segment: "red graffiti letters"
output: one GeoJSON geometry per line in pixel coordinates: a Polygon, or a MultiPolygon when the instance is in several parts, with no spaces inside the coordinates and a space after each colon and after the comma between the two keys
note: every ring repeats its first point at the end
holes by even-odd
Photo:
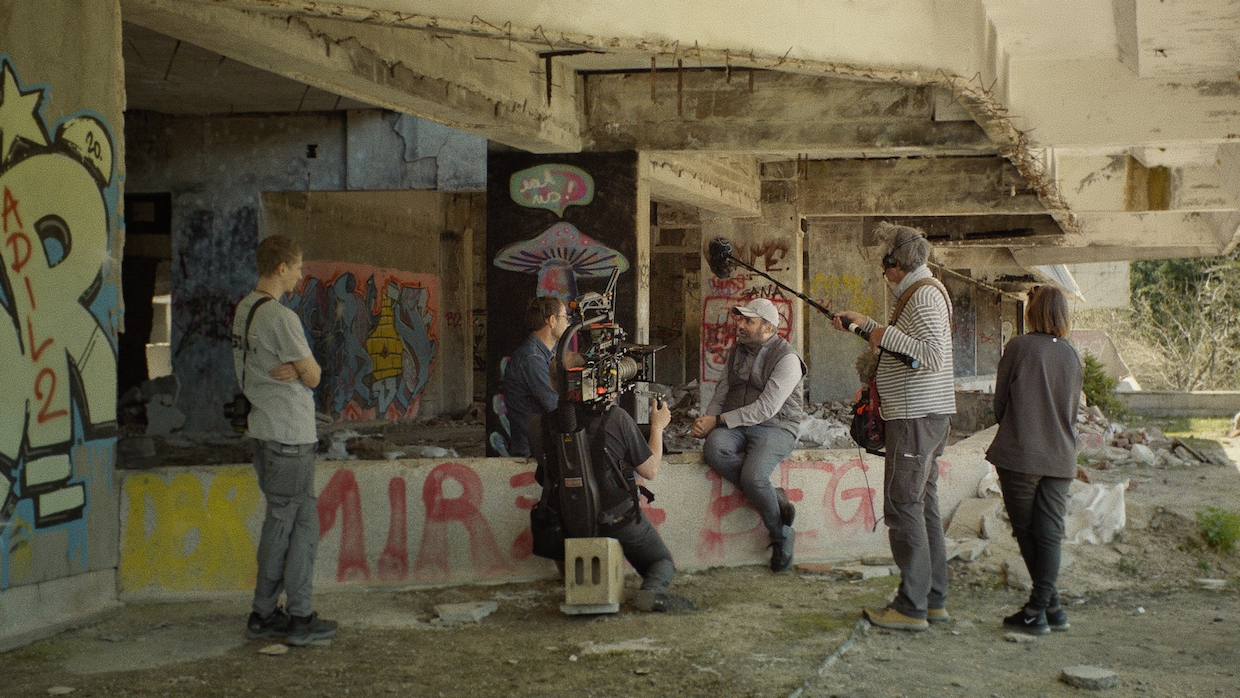
{"type": "Polygon", "coordinates": [[[475,570],[490,575],[511,572],[512,568],[499,551],[489,525],[480,510],[483,488],[481,479],[473,470],[461,463],[444,463],[433,469],[424,483],[422,497],[426,512],[426,521],[421,545],[415,566],[415,574],[423,580],[446,581],[450,576],[448,526],[449,522],[459,522],[465,526],[471,540],[471,555],[475,570]],[[444,483],[450,480],[455,481],[463,490],[459,497],[444,498],[444,483]]]}
{"type": "MultiPolygon", "coordinates": [[[[3,200],[3,210],[1,215],[3,219],[3,229],[5,233],[9,233],[9,221],[11,216],[15,223],[15,228],[20,231],[23,226],[18,210],[18,206],[19,202],[14,198],[10,189],[6,186],[4,189],[3,200]]],[[[29,244],[28,238],[26,243],[29,244]]],[[[18,272],[18,269],[13,270],[18,272]]]]}
{"type": "Polygon", "coordinates": [[[346,468],[335,472],[319,496],[317,508],[320,523],[319,530],[320,538],[335,525],[337,508],[341,510],[342,525],[337,576],[337,581],[370,580],[370,572],[366,558],[360,495],[354,473],[346,468]]]}
{"type": "Polygon", "coordinates": [[[408,558],[406,520],[406,481],[400,477],[393,477],[389,482],[388,488],[390,509],[391,513],[390,517],[388,537],[384,550],[378,562],[378,575],[381,580],[402,580],[406,578],[408,570],[408,558]]]}
{"type": "MultiPolygon", "coordinates": [[[[527,524],[514,541],[511,547],[510,554],[514,560],[523,560],[531,556],[533,543],[532,532],[527,524]]],[[[512,476],[508,482],[514,490],[537,485],[534,471],[528,471],[512,476]]],[[[539,500],[535,498],[518,495],[515,501],[516,509],[524,511],[530,511],[539,500]]]]}

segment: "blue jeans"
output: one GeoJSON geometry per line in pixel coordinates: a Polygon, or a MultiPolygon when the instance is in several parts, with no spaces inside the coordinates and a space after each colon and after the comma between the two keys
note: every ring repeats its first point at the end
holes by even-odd
{"type": "Polygon", "coordinates": [[[732,428],[720,427],[713,429],[706,438],[704,446],[704,459],[709,467],[744,493],[750,504],[757,511],[768,531],[772,542],[783,542],[786,536],[785,527],[781,521],[778,502],[770,477],[778,464],[790,454],[796,443],[796,436],[780,428],[756,425],[747,427],[732,428]]]}
{"type": "Polygon", "coordinates": [[[271,614],[277,606],[282,590],[287,594],[287,611],[290,615],[307,616],[312,612],[311,602],[313,566],[319,535],[319,521],[317,511],[317,498],[314,493],[315,452],[316,444],[288,445],[272,441],[255,440],[253,446],[253,461],[259,485],[266,499],[266,511],[257,552],[257,576],[252,610],[265,617],[271,614]]]}

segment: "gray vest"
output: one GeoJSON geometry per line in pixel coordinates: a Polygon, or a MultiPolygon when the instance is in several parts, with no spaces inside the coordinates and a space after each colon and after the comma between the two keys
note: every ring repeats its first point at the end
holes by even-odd
{"type": "MultiPolygon", "coordinates": [[[[741,349],[735,346],[729,354],[726,377],[728,390],[722,409],[726,412],[737,409],[756,401],[765,388],[777,364],[789,354],[797,356],[792,346],[777,334],[758,348],[750,368],[761,362],[760,371],[748,370],[748,376],[742,375],[743,364],[747,363],[741,349]]],[[[799,382],[777,413],[760,425],[783,429],[795,435],[799,432],[800,422],[804,420],[802,387],[799,382]]],[[[807,371],[804,363],[798,355],[803,379],[807,371]]]]}

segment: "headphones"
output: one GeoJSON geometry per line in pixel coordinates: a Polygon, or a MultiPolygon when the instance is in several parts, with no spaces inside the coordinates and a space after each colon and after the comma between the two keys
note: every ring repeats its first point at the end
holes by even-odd
{"type": "Polygon", "coordinates": [[[894,252],[901,247],[916,240],[925,239],[919,235],[918,235],[896,245],[886,254],[882,258],[881,263],[884,270],[897,267],[899,266],[894,257],[894,252]]]}

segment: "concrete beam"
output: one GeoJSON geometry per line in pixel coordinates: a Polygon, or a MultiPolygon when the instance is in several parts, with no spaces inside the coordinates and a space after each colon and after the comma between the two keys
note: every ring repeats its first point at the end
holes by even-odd
{"type": "Polygon", "coordinates": [[[660,68],[657,72],[645,71],[583,74],[586,147],[595,150],[698,150],[820,157],[859,157],[877,151],[906,155],[994,153],[998,151],[980,127],[971,121],[934,121],[935,94],[940,88],[803,75],[765,70],[740,70],[660,68]]]}
{"type": "Polygon", "coordinates": [[[124,20],[208,49],[235,60],[359,101],[428,119],[531,152],[569,152],[581,150],[580,128],[576,112],[576,77],[551,58],[550,105],[548,96],[547,61],[529,47],[459,34],[441,36],[433,32],[314,17],[284,16],[168,0],[123,0],[124,20]]]}
{"type": "Polygon", "coordinates": [[[688,153],[652,152],[643,154],[641,167],[650,183],[650,194],[654,199],[680,202],[723,215],[736,218],[756,217],[761,215],[759,165],[755,159],[688,153]]]}
{"type": "Polygon", "coordinates": [[[763,182],[763,201],[797,200],[803,216],[909,216],[1007,214],[1044,214],[1046,210],[1029,183],[1009,161],[999,156],[950,158],[908,158],[872,160],[814,160],[802,164],[802,176],[794,180],[767,180],[763,182]]]}
{"type": "Polygon", "coordinates": [[[913,227],[922,230],[936,248],[961,246],[966,247],[1019,247],[1039,245],[1059,245],[1065,243],[1065,233],[1053,217],[1047,214],[1031,215],[982,215],[964,216],[888,216],[863,218],[863,245],[881,245],[885,242],[879,239],[877,229],[880,223],[885,222],[913,227]]]}
{"type": "Polygon", "coordinates": [[[1075,264],[1126,261],[1153,259],[1173,259],[1191,257],[1211,256],[1217,254],[1216,249],[1196,246],[1180,246],[1170,245],[1136,248],[1129,246],[1102,246],[1066,247],[1047,247],[1012,250],[1012,254],[1020,266],[1027,267],[1057,264],[1075,264]]]}

